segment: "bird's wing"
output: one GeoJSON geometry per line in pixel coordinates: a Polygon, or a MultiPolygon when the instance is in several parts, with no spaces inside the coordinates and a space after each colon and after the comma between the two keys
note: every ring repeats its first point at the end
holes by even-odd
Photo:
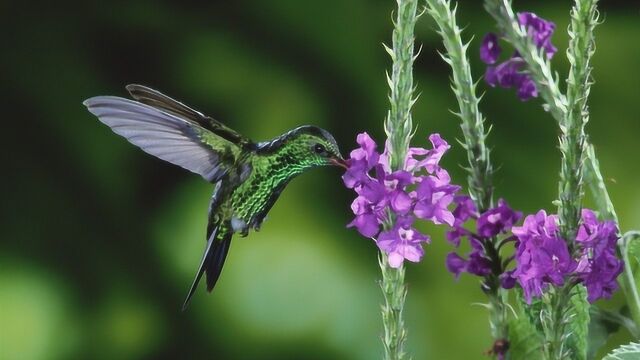
{"type": "Polygon", "coordinates": [[[188,120],[193,122],[223,138],[242,147],[254,146],[253,142],[239,133],[220,122],[186,105],[185,104],[146,86],[135,84],[130,84],[125,87],[135,100],[188,120]]]}
{"type": "Polygon", "coordinates": [[[206,128],[181,113],[123,98],[111,96],[99,96],[88,99],[84,103],[90,112],[97,116],[99,120],[110,127],[115,133],[124,137],[130,142],[150,154],[200,175],[210,182],[215,182],[227,173],[240,159],[243,149],[241,145],[206,128]]]}

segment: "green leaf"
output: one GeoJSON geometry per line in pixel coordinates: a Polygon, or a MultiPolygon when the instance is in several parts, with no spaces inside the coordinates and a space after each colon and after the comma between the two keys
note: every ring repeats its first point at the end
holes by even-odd
{"type": "Polygon", "coordinates": [[[529,321],[529,317],[521,311],[520,312],[517,317],[512,318],[509,322],[509,355],[511,359],[522,359],[539,360],[543,359],[542,345],[544,341],[543,336],[539,333],[534,324],[529,321]]]}
{"type": "Polygon", "coordinates": [[[624,235],[623,240],[625,242],[627,254],[628,254],[629,258],[635,260],[635,262],[632,267],[636,281],[638,278],[638,271],[640,267],[640,232],[634,231],[629,231],[624,235]]]}
{"type": "Polygon", "coordinates": [[[518,304],[519,316],[521,315],[527,317],[529,323],[538,331],[542,334],[542,327],[540,319],[540,314],[544,306],[540,298],[532,298],[531,304],[527,304],[524,298],[523,293],[521,289],[516,289],[516,300],[518,304]]]}
{"type": "Polygon", "coordinates": [[[600,348],[605,345],[610,335],[616,332],[620,329],[622,319],[626,319],[627,322],[632,320],[627,319],[622,315],[606,310],[602,309],[597,306],[592,306],[590,309],[591,320],[589,324],[588,346],[587,353],[587,359],[594,359],[600,348]]]}
{"type": "Polygon", "coordinates": [[[622,278],[621,285],[627,298],[627,304],[631,312],[632,317],[636,323],[636,326],[640,326],[640,293],[638,289],[640,288],[640,231],[629,231],[623,235],[622,239],[619,240],[619,245],[622,255],[624,263],[624,272],[621,276],[622,278]]]}
{"type": "Polygon", "coordinates": [[[587,290],[582,284],[578,284],[571,289],[570,306],[565,317],[567,324],[565,328],[565,336],[567,336],[567,345],[571,351],[572,355],[572,359],[586,360],[588,344],[587,339],[589,331],[590,314],[589,313],[590,304],[587,300],[587,290]]]}
{"type": "Polygon", "coordinates": [[[602,360],[635,360],[640,359],[640,343],[633,343],[632,343],[622,346],[614,350],[602,360]]]}

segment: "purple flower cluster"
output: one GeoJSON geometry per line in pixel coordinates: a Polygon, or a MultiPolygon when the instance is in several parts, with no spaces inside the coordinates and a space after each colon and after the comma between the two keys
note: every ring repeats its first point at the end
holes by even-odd
{"type": "MultiPolygon", "coordinates": [[[[501,53],[501,49],[498,42],[498,36],[493,33],[489,33],[484,37],[480,50],[480,59],[488,65],[485,75],[485,81],[492,87],[499,86],[505,88],[517,88],[519,98],[524,101],[529,99],[538,95],[537,89],[533,80],[524,71],[525,65],[524,61],[516,51],[511,58],[495,66],[501,53]]],[[[539,48],[544,50],[548,58],[553,57],[557,50],[551,42],[551,37],[555,29],[555,24],[545,20],[530,12],[518,13],[519,24],[526,28],[535,45],[539,48]]]]}
{"type": "Polygon", "coordinates": [[[429,220],[437,224],[454,224],[454,216],[448,209],[460,187],[451,184],[448,172],[439,166],[439,161],[450,146],[437,133],[428,137],[434,147],[430,150],[410,147],[401,170],[392,171],[389,162],[388,145],[382,154],[378,153],[375,141],[366,133],[360,133],[356,139],[360,147],[351,152],[347,172],[342,176],[346,187],[354,189],[358,195],[351,206],[356,217],[347,227],[355,227],[363,236],[377,239],[376,243],[381,250],[388,254],[389,264],[393,267],[399,267],[405,259],[414,262],[419,262],[424,253],[421,243],[430,242],[429,237],[416,230],[413,225],[416,218],[429,220]]]}
{"type": "Polygon", "coordinates": [[[617,288],[616,278],[621,273],[623,265],[621,260],[616,257],[617,228],[612,221],[599,222],[594,212],[588,209],[582,209],[582,221],[576,237],[576,254],[571,254],[565,240],[559,236],[558,219],[556,215],[547,215],[543,209],[536,214],[527,216],[522,227],[513,227],[512,232],[519,239],[515,256],[517,267],[510,275],[521,284],[527,302],[531,301],[532,297],[541,295],[550,284],[561,287],[569,278],[582,282],[587,288],[589,301],[593,302],[601,298],[609,298],[617,288]]]}
{"type": "MultiPolygon", "coordinates": [[[[471,250],[466,259],[454,252],[449,253],[446,260],[447,269],[457,277],[463,272],[465,272],[484,277],[492,273],[492,269],[496,260],[489,257],[486,250],[486,246],[492,246],[493,237],[509,233],[512,227],[522,216],[520,212],[513,211],[505,201],[501,199],[497,206],[479,214],[471,198],[467,196],[457,196],[454,201],[457,205],[453,212],[455,220],[451,230],[447,234],[447,239],[458,248],[462,238],[467,238],[471,246],[471,250]],[[468,230],[465,226],[470,220],[476,223],[476,232],[468,230]]],[[[510,287],[509,284],[502,284],[506,287],[510,287]]]]}

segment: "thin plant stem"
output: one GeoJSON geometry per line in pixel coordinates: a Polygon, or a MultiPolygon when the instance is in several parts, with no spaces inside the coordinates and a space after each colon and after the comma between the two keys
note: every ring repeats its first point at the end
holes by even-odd
{"type": "MultiPolygon", "coordinates": [[[[488,134],[484,127],[484,118],[479,109],[480,98],[476,94],[476,84],[473,79],[467,53],[469,43],[464,43],[461,36],[462,31],[457,24],[456,17],[457,7],[451,5],[451,0],[427,0],[427,13],[435,20],[438,34],[442,37],[446,52],[441,54],[442,59],[452,68],[451,86],[457,100],[459,108],[455,114],[461,119],[461,126],[464,137],[463,146],[467,153],[468,165],[467,170],[469,174],[468,178],[469,192],[478,210],[482,213],[493,206],[492,165],[490,159],[490,152],[485,143],[488,134]]],[[[508,335],[508,310],[506,304],[506,291],[501,288],[497,273],[484,281],[483,287],[489,299],[488,307],[491,333],[495,343],[506,343],[508,335]]],[[[502,272],[502,262],[498,250],[498,244],[486,244],[491,251],[493,261],[499,265],[497,271],[502,272]]]]}
{"type": "MultiPolygon", "coordinates": [[[[411,109],[416,100],[414,96],[413,73],[413,65],[416,55],[414,51],[414,27],[419,15],[417,11],[417,0],[396,0],[398,5],[392,38],[392,48],[385,46],[393,61],[391,76],[387,75],[388,82],[391,89],[389,97],[390,101],[390,109],[384,125],[388,140],[389,147],[390,165],[393,170],[401,169],[408,150],[413,130],[411,109]]],[[[381,286],[384,297],[384,303],[382,307],[382,316],[384,331],[382,338],[385,360],[399,360],[405,358],[404,345],[407,333],[403,319],[403,309],[407,291],[404,281],[404,266],[395,269],[390,266],[386,254],[381,253],[379,261],[382,275],[381,286]]]]}
{"type": "Polygon", "coordinates": [[[455,113],[461,120],[461,126],[464,137],[464,147],[466,151],[469,164],[468,170],[469,174],[468,181],[470,194],[479,211],[483,212],[492,207],[493,195],[492,175],[493,171],[490,159],[490,152],[485,143],[487,135],[484,126],[484,118],[479,109],[480,98],[476,94],[476,85],[472,77],[470,66],[466,52],[470,43],[464,43],[461,37],[461,31],[456,21],[456,8],[451,6],[451,0],[427,0],[427,11],[434,19],[438,27],[438,32],[442,37],[446,52],[440,55],[443,59],[452,69],[451,87],[455,95],[460,109],[455,113]]]}

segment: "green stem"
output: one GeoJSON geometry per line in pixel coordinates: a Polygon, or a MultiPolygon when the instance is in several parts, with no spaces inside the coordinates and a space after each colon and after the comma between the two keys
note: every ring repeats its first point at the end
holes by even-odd
{"type": "MultiPolygon", "coordinates": [[[[450,0],[426,0],[428,13],[435,21],[438,28],[437,32],[442,37],[446,52],[441,55],[444,60],[452,68],[452,88],[457,100],[459,109],[456,115],[461,119],[461,126],[464,137],[464,147],[467,153],[469,177],[468,178],[469,192],[478,210],[482,213],[493,206],[493,194],[492,175],[493,171],[490,159],[490,152],[485,143],[487,135],[484,126],[484,119],[479,109],[480,98],[476,94],[476,87],[472,75],[467,53],[469,43],[464,43],[461,36],[462,31],[456,22],[456,7],[452,7],[450,0]]],[[[502,260],[497,249],[498,244],[486,244],[486,252],[497,267],[492,275],[484,280],[483,287],[489,299],[488,308],[491,333],[495,344],[505,344],[503,348],[508,348],[508,314],[506,292],[500,285],[499,276],[502,271],[502,260]]]]}
{"type": "Polygon", "coordinates": [[[479,211],[483,212],[492,206],[493,196],[492,173],[493,172],[490,160],[490,152],[484,143],[487,136],[484,126],[484,119],[479,109],[480,98],[476,94],[476,89],[466,51],[470,43],[463,43],[461,36],[462,31],[456,23],[456,7],[452,8],[450,0],[427,0],[427,11],[434,19],[438,27],[438,32],[441,36],[446,50],[442,57],[452,70],[452,88],[457,100],[459,107],[457,115],[461,120],[461,126],[464,137],[464,147],[467,152],[469,178],[468,176],[469,191],[479,211]]]}
{"type": "Polygon", "coordinates": [[[546,332],[547,340],[545,348],[546,352],[546,359],[553,360],[558,360],[568,358],[568,353],[565,347],[565,325],[564,313],[567,307],[569,298],[569,286],[564,286],[556,293],[551,293],[551,298],[549,312],[550,320],[547,325],[550,326],[546,332]]]}
{"type": "Polygon", "coordinates": [[[384,125],[390,145],[390,167],[395,170],[403,167],[405,158],[409,147],[413,129],[411,111],[412,106],[415,102],[413,79],[413,64],[416,56],[414,52],[414,28],[418,17],[417,10],[417,0],[397,0],[398,6],[397,15],[394,25],[392,40],[392,48],[385,46],[385,48],[393,60],[391,77],[387,79],[391,89],[390,96],[390,109],[384,125]]]}
{"type": "Polygon", "coordinates": [[[384,349],[384,360],[396,360],[403,359],[405,355],[403,347],[406,337],[406,331],[404,327],[403,314],[403,309],[407,291],[404,281],[405,271],[403,266],[397,269],[390,268],[386,254],[382,251],[379,258],[379,263],[382,274],[382,280],[380,285],[384,296],[384,303],[381,308],[384,327],[384,333],[382,338],[384,349]]]}
{"type": "MultiPolygon", "coordinates": [[[[415,101],[413,79],[413,64],[416,56],[414,52],[414,28],[418,17],[417,8],[417,0],[397,0],[398,6],[392,39],[392,48],[385,47],[393,62],[391,76],[387,79],[391,90],[389,97],[390,101],[390,109],[384,125],[388,138],[390,161],[390,166],[394,171],[403,168],[413,131],[411,109],[415,101]]],[[[399,360],[405,358],[404,345],[406,334],[403,318],[403,309],[407,291],[404,282],[404,266],[397,269],[390,267],[386,254],[382,253],[379,261],[382,274],[381,286],[384,297],[384,303],[382,307],[382,316],[384,329],[383,342],[385,360],[399,360]]]]}

